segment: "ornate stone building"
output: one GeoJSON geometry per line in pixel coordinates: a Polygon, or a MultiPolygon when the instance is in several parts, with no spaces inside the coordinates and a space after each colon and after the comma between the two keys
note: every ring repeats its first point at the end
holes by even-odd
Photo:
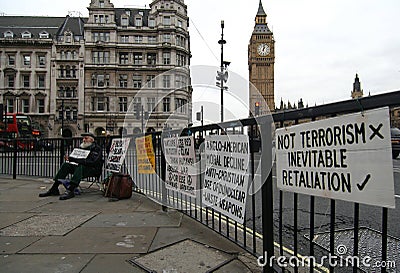
{"type": "Polygon", "coordinates": [[[119,134],[123,131],[129,133],[137,133],[147,129],[182,128],[191,122],[191,104],[192,92],[189,67],[190,61],[190,44],[188,26],[187,7],[182,0],[155,0],[150,3],[150,8],[115,8],[110,0],[91,0],[88,8],[89,18],[68,17],[32,17],[0,16],[0,100],[8,112],[23,112],[29,115],[45,136],[53,137],[78,135],[85,130],[101,135],[108,131],[112,134],[119,134]],[[142,116],[145,120],[148,115],[150,120],[142,123],[142,116]]]}
{"type": "Polygon", "coordinates": [[[275,52],[275,42],[272,31],[269,28],[267,22],[267,15],[264,10],[261,0],[259,1],[259,8],[255,20],[255,26],[251,36],[248,48],[248,56],[249,76],[250,86],[249,90],[250,110],[251,111],[250,115],[266,115],[269,111],[273,112],[275,108],[274,99],[274,74],[275,52]],[[269,110],[265,107],[268,106],[269,110]]]}

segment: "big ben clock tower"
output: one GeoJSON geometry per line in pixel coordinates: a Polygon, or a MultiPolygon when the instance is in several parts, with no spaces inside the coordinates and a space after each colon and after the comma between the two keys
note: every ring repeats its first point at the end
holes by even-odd
{"type": "Polygon", "coordinates": [[[250,81],[249,95],[251,115],[257,116],[258,115],[264,115],[269,112],[266,106],[266,104],[271,112],[275,110],[274,99],[274,73],[275,51],[275,43],[272,32],[268,27],[266,19],[267,15],[264,10],[261,0],[260,1],[258,11],[255,20],[255,26],[251,36],[248,48],[249,82],[250,81]]]}

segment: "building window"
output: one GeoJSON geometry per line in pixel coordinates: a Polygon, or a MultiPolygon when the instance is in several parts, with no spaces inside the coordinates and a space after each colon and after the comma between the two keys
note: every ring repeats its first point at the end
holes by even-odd
{"type": "Polygon", "coordinates": [[[156,75],[147,75],[146,80],[148,89],[149,88],[154,88],[156,87],[155,76],[156,75]]]}
{"type": "Polygon", "coordinates": [[[22,112],[25,113],[29,113],[30,111],[29,98],[24,98],[24,100],[23,98],[21,102],[22,104],[22,112]]]}
{"type": "Polygon", "coordinates": [[[11,66],[15,66],[15,55],[8,55],[8,65],[11,66]]]}
{"type": "Polygon", "coordinates": [[[59,114],[59,118],[58,116],[59,120],[64,120],[64,115],[62,107],[61,109],[60,107],[58,112],[59,114]]]}
{"type": "Polygon", "coordinates": [[[142,53],[140,53],[134,52],[133,54],[134,60],[133,64],[137,65],[141,65],[143,60],[143,58],[142,53]]]}
{"type": "Polygon", "coordinates": [[[163,34],[163,42],[167,43],[171,43],[171,34],[167,33],[165,34],[163,34]]]}
{"type": "Polygon", "coordinates": [[[168,26],[171,25],[171,17],[169,16],[164,16],[163,19],[163,24],[164,26],[168,26]]]}
{"type": "Polygon", "coordinates": [[[45,75],[38,75],[38,88],[45,88],[45,75]]]}
{"type": "Polygon", "coordinates": [[[186,111],[186,107],[187,101],[184,99],[176,98],[178,99],[175,99],[176,112],[184,114],[188,111],[186,111]]]}
{"type": "Polygon", "coordinates": [[[151,113],[152,112],[155,110],[155,98],[147,98],[147,111],[151,113]]]}
{"type": "Polygon", "coordinates": [[[45,111],[45,100],[43,99],[38,99],[37,101],[38,113],[44,113],[45,111]]]}
{"type": "Polygon", "coordinates": [[[120,38],[120,42],[123,43],[129,43],[129,36],[127,35],[121,35],[120,38]]]}
{"type": "Polygon", "coordinates": [[[71,43],[72,41],[72,35],[70,34],[66,34],[65,37],[65,42],[67,43],[71,43]]]}
{"type": "Polygon", "coordinates": [[[68,64],[65,69],[65,77],[67,78],[71,78],[71,68],[68,64]]]}
{"type": "Polygon", "coordinates": [[[129,18],[124,15],[121,19],[121,26],[128,26],[129,20],[129,18]]]}
{"type": "Polygon", "coordinates": [[[142,18],[138,17],[136,18],[135,19],[135,26],[137,27],[141,27],[142,25],[142,18]]]}
{"type": "Polygon", "coordinates": [[[71,107],[66,107],[65,112],[66,120],[72,120],[72,115],[71,117],[72,112],[70,108],[71,107]]]}
{"type": "Polygon", "coordinates": [[[147,53],[147,64],[150,65],[156,65],[157,54],[155,53],[147,53]]]}
{"type": "Polygon", "coordinates": [[[169,52],[164,52],[163,55],[163,63],[164,65],[168,65],[171,64],[171,53],[169,52]]]}
{"type": "Polygon", "coordinates": [[[128,80],[128,75],[124,74],[123,74],[119,76],[119,87],[122,88],[127,88],[128,80]]]}
{"type": "Polygon", "coordinates": [[[181,35],[177,35],[176,38],[176,45],[178,46],[185,47],[186,45],[186,39],[185,37],[181,35]]]}
{"type": "Polygon", "coordinates": [[[22,82],[23,88],[29,88],[30,86],[30,76],[28,75],[22,75],[22,79],[23,83],[22,82]]]}
{"type": "Polygon", "coordinates": [[[97,111],[104,111],[105,109],[105,98],[103,97],[98,97],[97,100],[97,111]]]}
{"type": "Polygon", "coordinates": [[[169,75],[163,75],[163,87],[166,88],[170,88],[171,86],[171,79],[170,81],[171,76],[169,75]]]}
{"type": "Polygon", "coordinates": [[[42,55],[39,55],[38,58],[38,66],[41,67],[45,67],[46,63],[46,56],[42,55]]]}
{"type": "Polygon", "coordinates": [[[127,97],[119,97],[119,111],[122,112],[127,112],[127,97]]]}
{"type": "Polygon", "coordinates": [[[149,27],[153,28],[157,25],[156,24],[155,18],[149,18],[149,19],[148,23],[149,27]]]}
{"type": "Polygon", "coordinates": [[[176,62],[177,66],[185,66],[186,64],[186,56],[184,54],[178,53],[177,52],[176,58],[176,62]]]}
{"type": "Polygon", "coordinates": [[[108,42],[110,41],[110,33],[108,32],[93,32],[92,35],[93,41],[95,42],[99,41],[108,42]]]}
{"type": "Polygon", "coordinates": [[[148,36],[148,43],[153,44],[157,43],[157,37],[155,36],[148,36]]]}
{"type": "Polygon", "coordinates": [[[92,55],[93,60],[92,58],[94,64],[108,64],[109,62],[109,52],[107,51],[94,51],[93,50],[92,55]]]}
{"type": "Polygon", "coordinates": [[[70,87],[66,87],[65,90],[65,96],[66,98],[70,98],[74,97],[74,93],[72,88],[70,87]]]}
{"type": "Polygon", "coordinates": [[[109,85],[109,74],[93,74],[92,77],[92,86],[97,87],[108,87],[109,85]]]}
{"type": "Polygon", "coordinates": [[[175,78],[175,88],[179,88],[186,87],[187,85],[187,77],[180,75],[176,75],[175,78]]]}
{"type": "Polygon", "coordinates": [[[180,20],[177,21],[177,26],[180,28],[184,27],[183,26],[183,22],[180,20]]]}
{"type": "Polygon", "coordinates": [[[76,121],[78,117],[78,113],[77,108],[74,107],[72,110],[72,118],[75,122],[76,121]]]}
{"type": "Polygon", "coordinates": [[[134,38],[134,42],[137,43],[142,43],[143,41],[143,36],[141,35],[135,35],[134,38]]]}
{"type": "Polygon", "coordinates": [[[23,55],[23,65],[26,66],[30,66],[31,62],[31,56],[29,55],[23,55]]]}
{"type": "Polygon", "coordinates": [[[21,34],[22,38],[31,38],[31,33],[28,31],[26,31],[21,34]]]}
{"type": "Polygon", "coordinates": [[[14,88],[15,82],[15,75],[13,74],[8,75],[6,76],[7,82],[6,86],[9,88],[14,88]]]}
{"type": "Polygon", "coordinates": [[[133,87],[137,89],[142,87],[142,76],[140,75],[133,75],[133,87]]]}
{"type": "Polygon", "coordinates": [[[104,8],[105,7],[104,2],[104,0],[99,0],[99,6],[100,8],[104,8]]]}
{"type": "Polygon", "coordinates": [[[163,98],[163,112],[170,112],[170,98],[163,98]]]}
{"type": "Polygon", "coordinates": [[[4,33],[4,38],[13,38],[14,34],[12,33],[14,32],[8,31],[4,33]]]}
{"type": "Polygon", "coordinates": [[[14,99],[12,98],[7,98],[6,101],[6,106],[7,112],[13,113],[14,111],[14,99]]]}
{"type": "Polygon", "coordinates": [[[122,64],[128,64],[129,58],[129,53],[123,52],[124,53],[119,53],[119,63],[122,64]]]}
{"type": "Polygon", "coordinates": [[[39,33],[39,37],[40,39],[44,39],[49,38],[49,33],[45,32],[47,31],[42,31],[44,32],[39,33]]]}

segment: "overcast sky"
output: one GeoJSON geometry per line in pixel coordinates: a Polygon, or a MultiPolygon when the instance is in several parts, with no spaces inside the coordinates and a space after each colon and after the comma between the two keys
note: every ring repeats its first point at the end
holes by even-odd
{"type": "MultiPolygon", "coordinates": [[[[281,99],[297,103],[301,97],[308,106],[349,99],[356,72],[358,72],[365,95],[400,90],[400,37],[398,30],[400,23],[400,0],[263,0],[263,6],[268,16],[267,21],[276,41],[275,76],[275,102],[278,106],[281,99]]],[[[189,11],[192,59],[190,64],[219,66],[220,47],[217,42],[220,38],[220,20],[225,20],[225,37],[227,43],[224,49],[225,60],[231,61],[230,70],[248,79],[247,48],[254,25],[254,21],[260,0],[185,0],[189,11]]],[[[90,0],[17,0],[9,1],[1,0],[0,11],[6,15],[31,15],[62,16],[67,15],[69,11],[78,11],[87,18],[90,0]]],[[[151,0],[111,0],[115,7],[134,7],[148,5],[151,0]]]]}

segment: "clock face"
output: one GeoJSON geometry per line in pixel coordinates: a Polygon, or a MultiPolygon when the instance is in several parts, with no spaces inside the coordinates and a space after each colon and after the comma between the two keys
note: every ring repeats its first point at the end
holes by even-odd
{"type": "Polygon", "coordinates": [[[261,43],[259,46],[258,44],[257,51],[260,56],[265,56],[269,54],[270,53],[270,49],[268,45],[264,43],[261,43]]]}

